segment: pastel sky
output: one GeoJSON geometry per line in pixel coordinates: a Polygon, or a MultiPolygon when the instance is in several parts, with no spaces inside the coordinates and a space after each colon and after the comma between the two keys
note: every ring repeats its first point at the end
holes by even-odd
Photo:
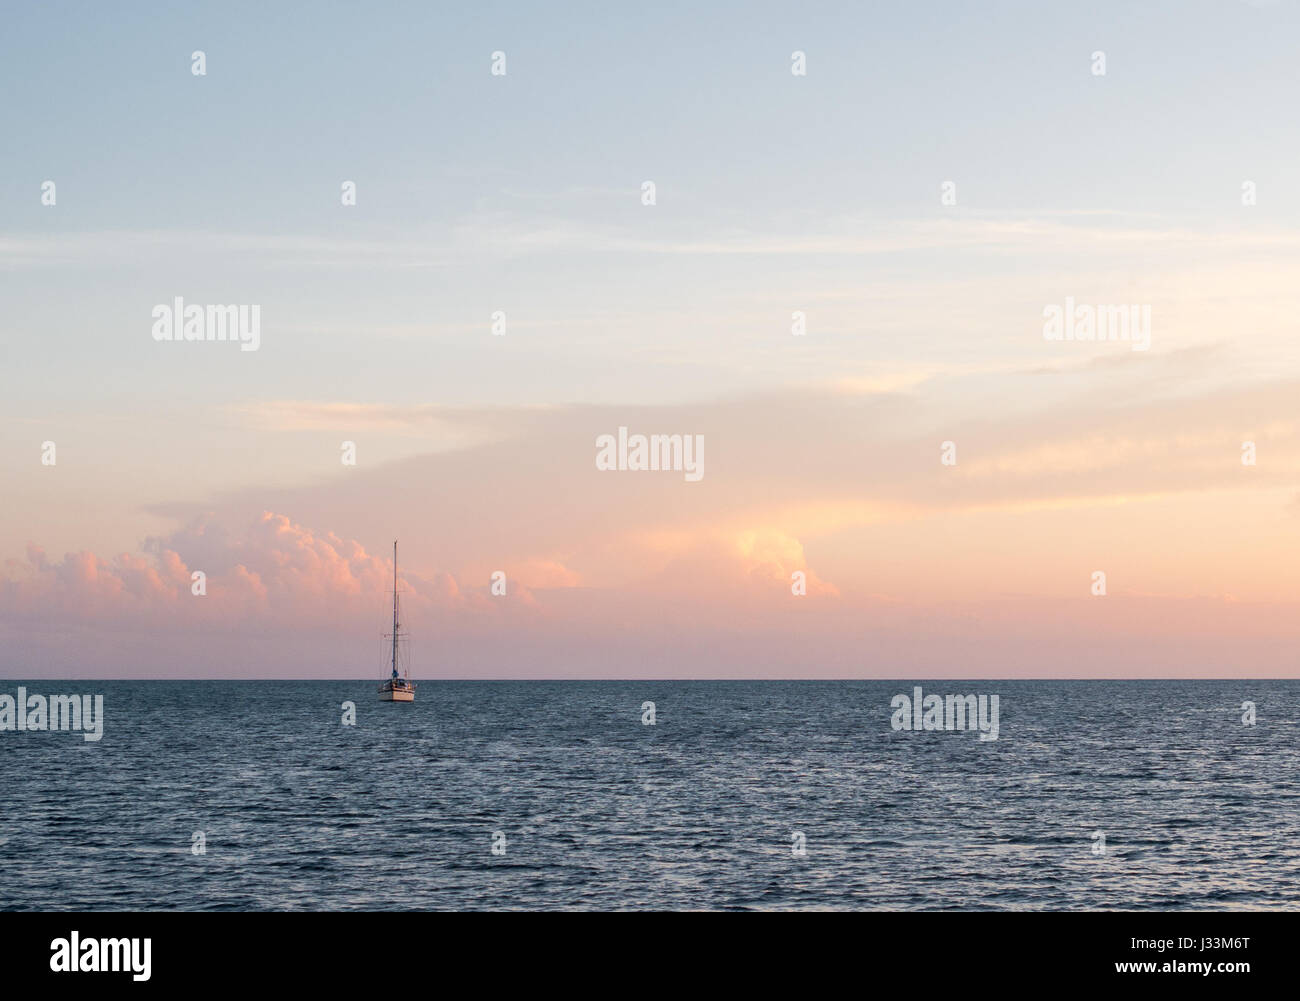
{"type": "Polygon", "coordinates": [[[0,44],[0,470],[0,674],[7,677],[379,677],[392,539],[399,538],[414,678],[1300,676],[1300,157],[1296,3],[1166,3],[660,4],[31,4],[8,9],[0,44]],[[261,348],[153,340],[151,310],[175,299],[261,305],[261,348]],[[705,474],[597,471],[595,439],[618,430],[705,436],[705,474]],[[1151,347],[1044,339],[1044,307],[1075,303],[1150,306],[1151,347]],[[207,574],[207,595],[191,595],[192,571],[207,574]],[[507,574],[507,595],[489,593],[494,570],[507,574]],[[341,205],[342,182],[356,182],[357,205],[341,205]],[[341,442],[356,442],[357,465],[341,463],[341,442]],[[806,52],[807,76],[790,73],[794,51],[806,52]],[[206,77],[190,73],[195,49],[206,53],[206,77]]]}

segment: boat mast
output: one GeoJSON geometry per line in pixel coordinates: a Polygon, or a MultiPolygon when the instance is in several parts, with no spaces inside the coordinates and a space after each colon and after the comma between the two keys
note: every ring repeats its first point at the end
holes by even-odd
{"type": "Polygon", "coordinates": [[[398,677],[397,663],[398,653],[398,632],[399,628],[398,611],[397,568],[397,540],[394,544],[394,593],[393,616],[392,655],[392,674],[394,678],[398,677]]]}

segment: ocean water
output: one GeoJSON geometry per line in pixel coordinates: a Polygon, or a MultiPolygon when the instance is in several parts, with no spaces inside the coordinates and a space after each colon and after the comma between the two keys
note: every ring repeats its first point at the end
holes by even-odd
{"type": "Polygon", "coordinates": [[[103,694],[106,720],[103,740],[87,743],[79,733],[0,732],[0,909],[1298,909],[1300,903],[1300,681],[1183,682],[420,682],[416,704],[376,702],[376,682],[4,682],[0,693],[103,694]],[[999,739],[981,742],[976,732],[893,731],[889,700],[918,684],[929,694],[999,694],[999,739]],[[346,700],[356,702],[356,726],[340,725],[346,700]],[[1244,701],[1257,703],[1257,725],[1242,724],[1244,701]],[[656,725],[641,723],[645,701],[655,702],[656,725]],[[193,852],[195,832],[203,832],[206,853],[193,852]],[[504,835],[504,854],[492,854],[495,833],[504,835]]]}

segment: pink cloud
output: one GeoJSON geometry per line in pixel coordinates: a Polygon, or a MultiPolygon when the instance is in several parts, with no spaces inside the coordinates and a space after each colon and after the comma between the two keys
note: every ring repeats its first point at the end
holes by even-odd
{"type": "MultiPolygon", "coordinates": [[[[142,556],[123,553],[108,559],[83,550],[52,562],[39,546],[28,545],[26,558],[6,560],[0,582],[0,616],[10,619],[50,619],[114,623],[135,628],[147,624],[159,629],[226,628],[253,620],[295,628],[354,629],[377,609],[386,609],[392,584],[392,556],[371,554],[356,540],[346,540],[331,532],[320,533],[270,511],[234,530],[205,515],[163,538],[146,538],[142,556]],[[204,573],[205,594],[194,595],[192,573],[204,573]]],[[[427,615],[439,610],[464,615],[502,614],[509,606],[490,597],[488,579],[469,587],[448,571],[418,571],[404,566],[401,571],[402,602],[408,615],[427,615]]],[[[511,590],[532,603],[533,590],[574,586],[578,576],[556,560],[525,561],[511,577],[511,590]]]]}
{"type": "Polygon", "coordinates": [[[402,538],[403,615],[425,657],[416,671],[425,677],[832,676],[1102,676],[1294,674],[1295,570],[1280,554],[1295,548],[1296,519],[1288,512],[1300,439],[1291,414],[1295,384],[1206,399],[1144,399],[1098,406],[1081,424],[1074,403],[1032,421],[942,421],[916,401],[807,394],[684,410],[568,410],[516,416],[516,433],[487,443],[366,466],[302,485],[237,491],[132,553],[106,558],[83,550],[53,561],[37,546],[5,564],[0,580],[0,670],[21,676],[38,669],[192,676],[367,676],[387,615],[392,533],[402,538]],[[621,425],[699,429],[710,442],[706,479],[600,472],[593,463],[594,434],[621,425]],[[1100,566],[1112,574],[1109,598],[1087,597],[1088,574],[1100,566]],[[949,433],[960,441],[960,465],[940,466],[938,444],[949,433]],[[1243,467],[1238,452],[1247,434],[1261,443],[1259,466],[1243,467]],[[194,570],[207,573],[207,596],[189,593],[194,570]],[[490,593],[491,573],[506,572],[508,595],[490,593]],[[790,594],[795,573],[806,575],[807,595],[790,594]]]}

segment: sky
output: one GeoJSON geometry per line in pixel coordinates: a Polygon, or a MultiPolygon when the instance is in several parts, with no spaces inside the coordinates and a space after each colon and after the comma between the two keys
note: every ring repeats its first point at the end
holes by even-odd
{"type": "Polygon", "coordinates": [[[414,678],[1294,677],[1300,674],[1300,222],[1297,3],[1205,1],[1157,3],[333,4],[24,5],[7,12],[0,58],[0,677],[379,677],[396,537],[414,678]],[[259,306],[260,345],[155,340],[153,309],[174,302],[259,306]],[[704,473],[597,469],[597,438],[617,431],[703,436],[704,473]],[[1048,339],[1045,316],[1072,303],[1148,310],[1150,343],[1048,339]]]}

